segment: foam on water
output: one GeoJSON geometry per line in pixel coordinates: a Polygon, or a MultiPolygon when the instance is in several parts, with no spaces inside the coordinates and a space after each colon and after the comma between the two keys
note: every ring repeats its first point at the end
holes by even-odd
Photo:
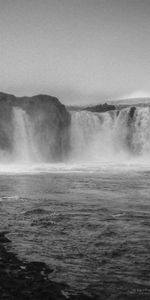
{"type": "Polygon", "coordinates": [[[102,172],[111,173],[117,172],[142,171],[150,171],[150,164],[148,164],[141,160],[142,161],[136,161],[130,160],[132,161],[116,163],[114,161],[110,162],[102,163],[87,163],[89,162],[72,164],[66,163],[55,163],[57,164],[51,163],[33,163],[35,164],[18,163],[0,164],[0,174],[6,174],[4,175],[15,174],[26,174],[30,175],[40,173],[76,173],[74,172],[83,173],[97,173],[104,173],[102,172]]]}

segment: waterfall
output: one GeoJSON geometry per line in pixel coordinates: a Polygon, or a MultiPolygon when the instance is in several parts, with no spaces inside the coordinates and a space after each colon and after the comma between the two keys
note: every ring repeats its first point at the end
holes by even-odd
{"type": "Polygon", "coordinates": [[[88,160],[97,159],[105,153],[105,155],[109,155],[109,151],[107,151],[112,143],[111,128],[113,121],[109,113],[101,114],[84,111],[81,112],[72,113],[71,132],[71,156],[75,159],[88,160]]]}
{"type": "Polygon", "coordinates": [[[37,160],[37,147],[35,143],[33,127],[26,112],[22,109],[18,107],[14,107],[13,109],[14,121],[14,154],[15,158],[17,161],[26,162],[32,162],[37,160]]]}
{"type": "Polygon", "coordinates": [[[133,158],[142,157],[150,158],[150,107],[142,107],[132,108],[128,107],[119,111],[114,111],[102,113],[96,113],[85,111],[76,112],[72,112],[70,135],[71,143],[71,148],[70,159],[73,160],[93,162],[100,161],[112,161],[133,158]]]}
{"type": "MultiPolygon", "coordinates": [[[[129,107],[121,110],[117,110],[101,113],[85,111],[71,112],[71,119],[69,135],[65,140],[66,146],[66,152],[70,154],[64,159],[64,163],[76,163],[81,162],[85,163],[110,162],[122,162],[130,159],[131,160],[144,158],[146,161],[150,160],[150,107],[129,107]],[[70,147],[68,145],[70,140],[70,147]]],[[[20,107],[13,107],[12,113],[12,118],[9,125],[9,130],[7,130],[7,124],[3,125],[4,130],[1,140],[1,144],[7,146],[6,149],[1,147],[0,157],[2,162],[4,161],[11,160],[16,163],[49,163],[56,162],[56,157],[55,152],[57,155],[57,162],[61,162],[62,153],[65,147],[62,148],[62,144],[58,138],[60,134],[61,140],[63,137],[61,130],[56,128],[55,119],[52,124],[48,124],[49,119],[45,117],[44,113],[36,114],[32,116],[20,107]]]]}

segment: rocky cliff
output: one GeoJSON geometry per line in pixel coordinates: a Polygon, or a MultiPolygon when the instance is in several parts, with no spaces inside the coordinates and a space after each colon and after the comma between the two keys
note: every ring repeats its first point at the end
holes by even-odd
{"type": "MultiPolygon", "coordinates": [[[[14,142],[14,113],[13,115],[14,108],[21,108],[23,112],[25,112],[29,121],[28,123],[32,124],[32,128],[34,133],[34,137],[36,138],[37,147],[40,154],[44,161],[54,160],[61,160],[67,153],[69,145],[69,135],[68,133],[70,121],[70,116],[64,105],[60,103],[58,99],[54,97],[46,95],[38,95],[31,97],[16,97],[13,95],[2,93],[0,93],[0,149],[6,150],[9,152],[13,152],[14,142]]],[[[31,125],[30,127],[26,120],[22,121],[25,122],[24,127],[27,132],[26,134],[30,136],[31,125]]]]}

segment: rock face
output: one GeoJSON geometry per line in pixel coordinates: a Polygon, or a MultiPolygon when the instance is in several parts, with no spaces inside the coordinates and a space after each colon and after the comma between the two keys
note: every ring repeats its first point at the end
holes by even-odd
{"type": "MultiPolygon", "coordinates": [[[[38,146],[38,150],[45,161],[54,160],[61,160],[66,155],[69,148],[69,133],[70,115],[63,104],[56,98],[51,96],[45,95],[38,95],[31,97],[16,97],[13,95],[2,93],[0,93],[0,150],[6,150],[9,152],[13,152],[14,128],[14,118],[13,109],[19,107],[22,111],[26,113],[27,117],[32,125],[38,146]]],[[[30,129],[26,121],[25,130],[27,130],[27,134],[30,134],[30,129]]]]}
{"type": "Polygon", "coordinates": [[[93,112],[105,112],[113,110],[117,109],[116,108],[114,105],[110,105],[110,104],[105,103],[103,104],[99,104],[94,106],[90,106],[83,109],[93,112]]]}
{"type": "Polygon", "coordinates": [[[100,104],[88,106],[67,106],[67,107],[69,111],[81,111],[85,110],[93,112],[103,112],[112,111],[116,109],[116,106],[111,104],[103,103],[105,104],[100,104]]]}

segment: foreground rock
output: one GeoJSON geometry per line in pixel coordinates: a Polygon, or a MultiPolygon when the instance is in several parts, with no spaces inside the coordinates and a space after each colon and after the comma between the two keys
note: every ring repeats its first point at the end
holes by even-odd
{"type": "Polygon", "coordinates": [[[44,263],[38,262],[31,262],[29,263],[19,260],[15,254],[11,252],[7,251],[9,241],[3,232],[0,235],[0,300],[34,300],[62,300],[66,299],[75,300],[89,300],[93,298],[83,295],[69,295],[69,287],[65,284],[51,282],[48,278],[48,274],[52,272],[44,263]]]}
{"type": "Polygon", "coordinates": [[[56,283],[49,280],[48,276],[52,271],[45,263],[39,262],[25,262],[19,259],[14,253],[10,252],[10,240],[6,237],[6,233],[2,232],[0,234],[0,300],[63,300],[67,299],[72,300],[150,300],[150,290],[147,286],[143,286],[139,284],[135,284],[128,282],[123,282],[117,278],[111,281],[106,281],[102,277],[99,284],[99,292],[95,293],[93,290],[93,296],[88,296],[92,291],[93,287],[89,286],[85,294],[72,294],[68,285],[64,283],[56,283]]]}

